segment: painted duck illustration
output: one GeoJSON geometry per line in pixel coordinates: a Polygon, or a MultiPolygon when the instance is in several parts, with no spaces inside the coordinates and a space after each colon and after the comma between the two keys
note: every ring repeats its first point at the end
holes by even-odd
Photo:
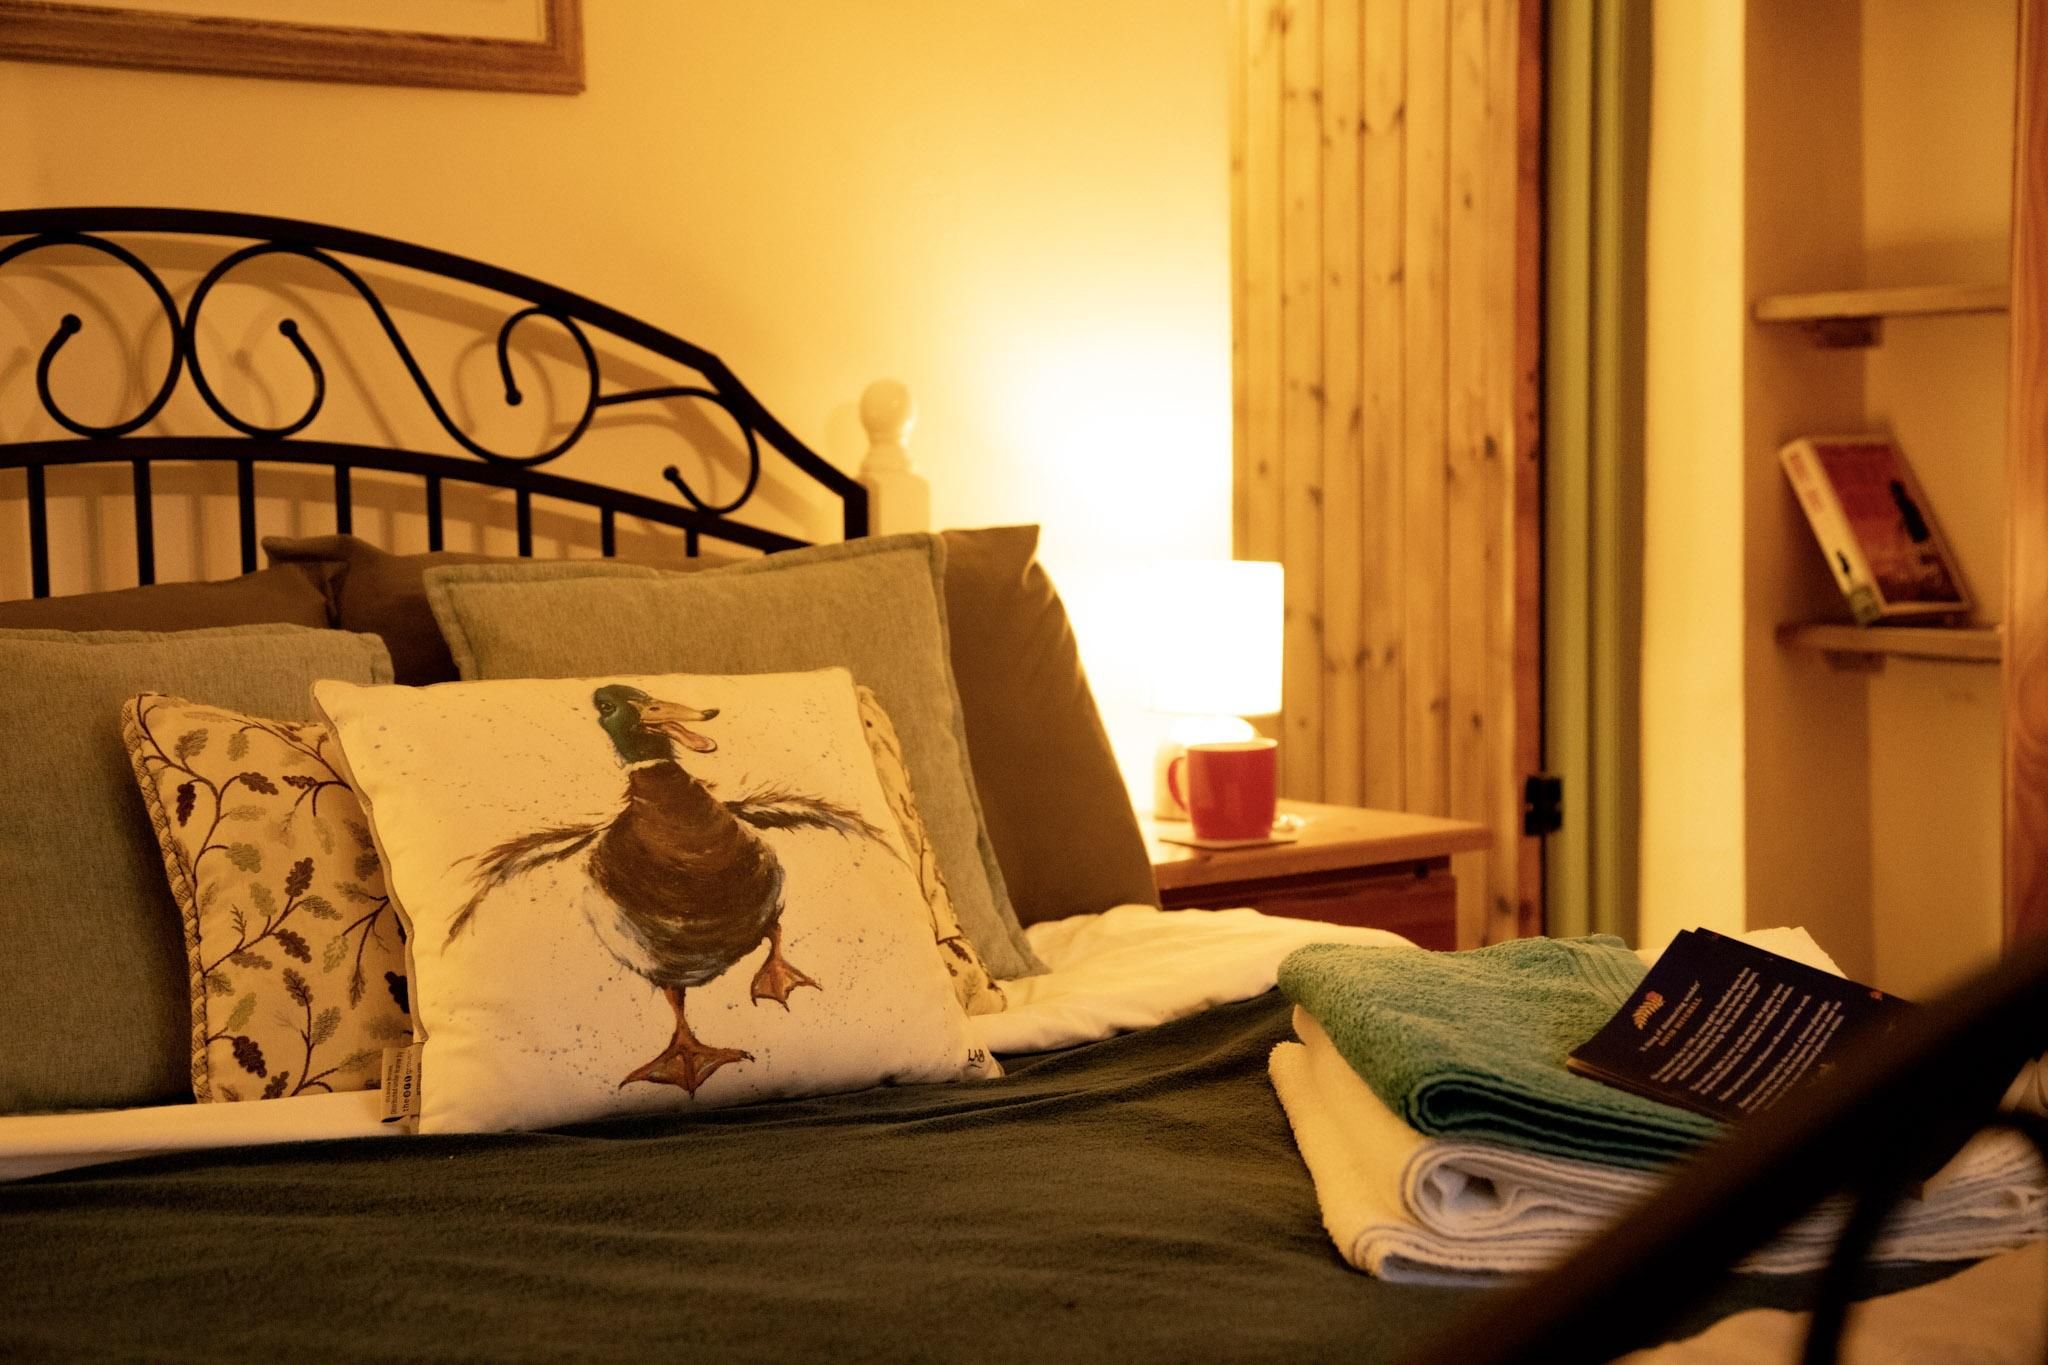
{"type": "Polygon", "coordinates": [[[717,742],[692,728],[720,714],[653,697],[632,685],[608,684],[592,694],[597,718],[628,775],[624,809],[608,821],[550,827],[504,841],[475,858],[474,893],[450,924],[449,945],[469,927],[481,903],[498,887],[536,869],[587,852],[586,872],[599,895],[585,913],[595,933],[619,962],[663,991],[674,1014],[674,1031],[667,1048],[619,1082],[669,1083],[693,1095],[709,1076],[727,1064],[753,1060],[750,1052],[705,1044],[694,1036],[685,1017],[685,992],[716,979],[766,940],[769,952],[751,980],[752,1001],[772,1000],[788,1009],[792,990],[822,985],[787,961],[783,953],[784,869],[775,852],[756,830],[824,830],[889,846],[883,833],[855,809],[773,786],[725,801],[678,762],[677,749],[713,753],[717,742]]]}

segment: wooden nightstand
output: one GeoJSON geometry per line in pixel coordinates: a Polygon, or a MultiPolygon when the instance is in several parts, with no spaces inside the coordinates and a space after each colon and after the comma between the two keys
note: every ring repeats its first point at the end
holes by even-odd
{"type": "Polygon", "coordinates": [[[1159,840],[1156,821],[1142,820],[1163,905],[1167,909],[1253,907],[1269,914],[1386,929],[1434,950],[1456,948],[1456,895],[1449,855],[1489,847],[1486,827],[1469,822],[1403,813],[1282,800],[1280,810],[1304,820],[1297,842],[1223,850],[1202,850],[1159,840]]]}

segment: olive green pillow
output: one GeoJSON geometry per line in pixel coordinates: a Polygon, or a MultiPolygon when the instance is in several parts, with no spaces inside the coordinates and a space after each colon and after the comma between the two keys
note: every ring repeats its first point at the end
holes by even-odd
{"type": "Polygon", "coordinates": [[[811,547],[681,576],[600,561],[435,568],[426,573],[427,595],[464,679],[583,677],[604,674],[732,674],[797,672],[842,665],[873,690],[899,730],[908,767],[963,929],[996,977],[1007,979],[1043,971],[1014,916],[980,810],[949,659],[943,589],[944,542],[931,534],[914,534],[811,547]]]}
{"type": "Polygon", "coordinates": [[[0,602],[0,628],[71,631],[120,630],[178,631],[280,622],[318,629],[330,625],[327,581],[330,565],[295,562],[215,582],[176,582],[102,592],[0,602]]]}
{"type": "Polygon", "coordinates": [[[1038,527],[1028,526],[943,531],[951,659],[987,829],[1019,920],[1026,925],[1126,904],[1159,904],[1150,857],[1088,682],[1065,608],[1036,555],[1038,527]]]}
{"type": "MultiPolygon", "coordinates": [[[[430,568],[476,564],[518,564],[532,562],[524,558],[448,551],[396,555],[348,533],[299,538],[267,536],[261,544],[272,566],[299,569],[324,578],[331,605],[329,623],[344,630],[372,633],[384,639],[392,657],[395,681],[407,685],[423,685],[456,680],[460,674],[426,600],[423,576],[430,568]]],[[[731,562],[728,558],[706,555],[685,561],[680,571],[691,571],[731,562]]]]}
{"type": "Polygon", "coordinates": [[[254,625],[167,633],[0,630],[0,746],[6,779],[0,791],[0,1054],[0,1113],[86,1107],[119,1107],[190,1100],[190,1011],[180,917],[121,736],[124,702],[145,690],[183,694],[273,719],[308,720],[311,682],[325,677],[368,683],[390,681],[389,656],[376,638],[288,625],[254,625]]]}
{"type": "Polygon", "coordinates": [[[521,561],[459,552],[434,552],[405,555],[393,554],[352,535],[337,534],[302,538],[266,537],[261,544],[274,571],[288,569],[322,573],[327,583],[329,622],[337,628],[374,634],[383,639],[391,656],[395,681],[409,686],[453,681],[458,673],[426,603],[421,577],[428,568],[444,565],[521,561]]]}

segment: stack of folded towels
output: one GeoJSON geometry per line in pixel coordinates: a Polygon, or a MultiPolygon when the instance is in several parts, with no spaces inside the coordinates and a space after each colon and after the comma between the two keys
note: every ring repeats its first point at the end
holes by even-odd
{"type": "MultiPolygon", "coordinates": [[[[1293,952],[1280,967],[1279,986],[1295,1003],[1296,1042],[1282,1042],[1271,1055],[1270,1072],[1315,1185],[1326,1227],[1341,1254],[1355,1267],[1391,1281],[1453,1283],[1545,1270],[1659,1187],[1662,1170],[1723,1130],[1714,1119],[1634,1095],[1567,1071],[1565,1055],[1595,1034],[1627,1000],[1646,968],[1618,938],[1572,940],[1529,939],[1458,954],[1316,943],[1293,952]]],[[[2048,1189],[2030,1143],[2009,1131],[1980,1134],[1894,1216],[1872,1259],[1897,1262],[1975,1259],[2022,1245],[2048,1232],[2048,1189]]],[[[1824,1205],[1746,1261],[1742,1269],[1763,1273],[1803,1273],[1825,1265],[1848,1208],[1837,1201],[1824,1205]]],[[[1759,945],[1833,969],[1801,931],[1772,931],[1786,937],[1759,945]]]]}

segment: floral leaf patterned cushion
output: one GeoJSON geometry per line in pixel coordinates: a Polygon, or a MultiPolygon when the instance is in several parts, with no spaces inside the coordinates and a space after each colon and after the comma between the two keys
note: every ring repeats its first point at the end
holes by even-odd
{"type": "Polygon", "coordinates": [[[388,887],[407,922],[415,1037],[422,1043],[419,1124],[423,1133],[541,1127],[623,1113],[679,1110],[912,1081],[946,1081],[1001,1074],[993,1059],[972,1044],[898,820],[883,792],[849,672],[838,668],[800,674],[618,676],[455,683],[422,689],[319,682],[313,689],[383,857],[388,887]]]}
{"type": "Polygon", "coordinates": [[[123,705],[123,735],[183,921],[191,990],[191,1075],[199,1101],[251,1100],[376,1087],[384,1048],[411,1041],[401,928],[360,806],[332,759],[334,746],[324,726],[273,721],[158,694],[142,694],[123,705]]]}
{"type": "Polygon", "coordinates": [[[914,870],[930,914],[933,936],[952,980],[956,997],[971,1016],[1005,1010],[1008,999],[963,929],[940,868],[935,847],[915,801],[901,743],[885,710],[871,690],[863,685],[856,690],[858,709],[886,800],[901,829],[908,861],[914,870]]]}

